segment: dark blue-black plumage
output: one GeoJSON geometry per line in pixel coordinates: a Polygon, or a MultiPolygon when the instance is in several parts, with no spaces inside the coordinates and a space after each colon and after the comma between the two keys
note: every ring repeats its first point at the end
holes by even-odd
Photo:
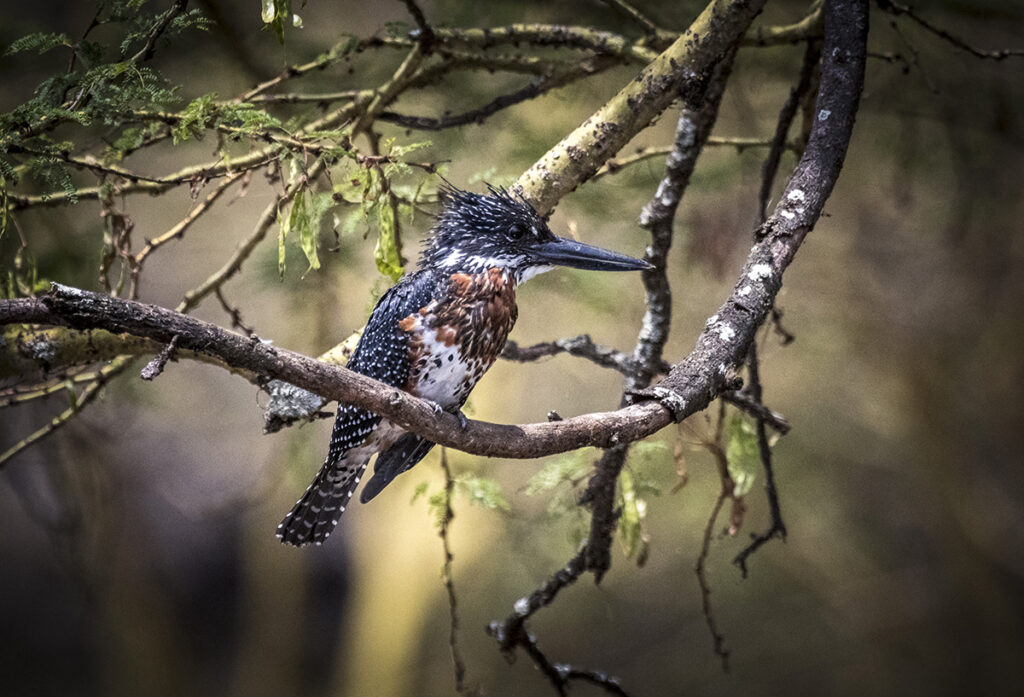
{"type": "MultiPolygon", "coordinates": [[[[546,222],[525,200],[493,186],[485,196],[445,186],[441,191],[443,207],[420,259],[421,269],[402,278],[377,303],[348,365],[350,369],[433,402],[442,410],[458,412],[478,380],[497,358],[516,319],[515,289],[518,284],[557,265],[596,270],[638,270],[650,267],[646,262],[553,235],[546,222]]],[[[365,485],[361,500],[369,501],[397,476],[418,463],[434,444],[403,430],[372,412],[345,403],[339,406],[327,459],[309,488],[278,527],[278,537],[294,546],[322,542],[333,530],[374,454],[379,453],[373,478],[365,485]]]]}

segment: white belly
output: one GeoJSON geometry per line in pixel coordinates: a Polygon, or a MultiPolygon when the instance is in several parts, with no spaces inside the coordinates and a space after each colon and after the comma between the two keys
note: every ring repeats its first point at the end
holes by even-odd
{"type": "Polygon", "coordinates": [[[474,366],[463,361],[457,345],[448,345],[438,340],[436,332],[431,329],[423,328],[421,338],[425,352],[425,364],[414,369],[417,374],[414,389],[418,396],[436,403],[446,409],[460,405],[483,371],[477,372],[473,370],[474,366]]]}

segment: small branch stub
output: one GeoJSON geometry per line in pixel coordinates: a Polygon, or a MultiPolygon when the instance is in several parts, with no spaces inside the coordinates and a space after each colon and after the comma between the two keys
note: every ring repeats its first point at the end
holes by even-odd
{"type": "Polygon", "coordinates": [[[140,376],[143,380],[152,381],[162,373],[168,361],[172,359],[175,350],[180,336],[179,334],[175,334],[170,341],[159,354],[152,359],[142,370],[140,376]]]}

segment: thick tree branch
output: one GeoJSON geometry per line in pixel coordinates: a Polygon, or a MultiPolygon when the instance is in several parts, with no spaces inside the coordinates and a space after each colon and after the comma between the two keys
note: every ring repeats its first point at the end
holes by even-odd
{"type": "Polygon", "coordinates": [[[360,374],[283,349],[277,349],[256,337],[248,338],[174,311],[55,284],[50,293],[41,297],[0,301],[0,324],[24,323],[62,325],[77,329],[98,328],[150,338],[164,345],[178,334],[178,348],[215,356],[226,363],[259,374],[265,379],[279,379],[329,399],[361,405],[437,443],[479,455],[531,458],[592,445],[606,447],[643,438],[670,423],[668,410],[653,402],[614,412],[590,414],[557,422],[510,426],[471,421],[464,430],[456,416],[435,413],[431,404],[360,374]]]}
{"type": "Polygon", "coordinates": [[[867,10],[865,0],[848,0],[827,3],[820,89],[808,144],[773,213],[758,232],[758,239],[747,258],[731,296],[709,320],[693,351],[673,369],[662,383],[641,393],[650,397],[663,399],[680,418],[704,408],[728,381],[731,374],[744,359],[757,329],[765,320],[781,287],[782,276],[808,233],[814,226],[839,175],[852,131],[863,86],[867,28],[867,10]],[[709,367],[714,367],[712,376],[705,372],[709,367]]]}
{"type": "Polygon", "coordinates": [[[543,214],[548,213],[565,194],[573,190],[588,179],[632,138],[668,107],[684,83],[700,81],[718,61],[727,48],[737,41],[763,6],[765,0],[713,0],[687,30],[661,54],[642,70],[640,74],[575,130],[550,150],[519,178],[516,185],[535,208],[543,214]]]}

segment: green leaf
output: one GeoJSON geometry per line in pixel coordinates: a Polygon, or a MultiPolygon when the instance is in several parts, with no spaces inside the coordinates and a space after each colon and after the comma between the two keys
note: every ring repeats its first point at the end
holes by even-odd
{"type": "Polygon", "coordinates": [[[425,481],[421,482],[415,487],[413,495],[410,501],[410,505],[415,503],[419,499],[425,495],[427,491],[429,486],[429,482],[425,481]]]}
{"type": "Polygon", "coordinates": [[[642,566],[646,562],[649,551],[649,542],[645,527],[647,508],[647,502],[638,495],[633,476],[629,468],[624,468],[621,473],[619,479],[621,502],[621,514],[619,520],[619,533],[624,546],[624,551],[627,558],[635,558],[637,565],[642,566]]]}
{"type": "Polygon", "coordinates": [[[181,118],[171,130],[174,144],[178,144],[191,138],[200,139],[203,135],[207,125],[211,123],[217,111],[216,101],[217,93],[208,93],[191,101],[181,113],[181,118]]]}
{"type": "Polygon", "coordinates": [[[4,56],[12,55],[20,52],[31,51],[36,51],[40,55],[60,46],[74,46],[66,34],[40,33],[34,33],[19,38],[12,42],[3,53],[4,56]]]}
{"type": "Polygon", "coordinates": [[[288,223],[288,232],[294,231],[298,233],[300,240],[300,246],[306,254],[311,267],[315,258],[318,269],[320,263],[316,257],[316,244],[315,237],[310,245],[309,239],[314,237],[310,229],[310,220],[307,208],[307,193],[305,188],[299,190],[294,199],[288,223]],[[311,252],[307,251],[311,246],[311,252]]]}
{"type": "Polygon", "coordinates": [[[510,506],[502,493],[501,488],[496,480],[470,475],[459,476],[455,481],[456,491],[468,497],[471,504],[492,510],[501,510],[506,511],[510,510],[510,506]]]}
{"type": "Polygon", "coordinates": [[[322,221],[327,212],[335,205],[331,193],[310,194],[306,188],[302,188],[294,196],[287,216],[280,215],[278,252],[279,272],[283,277],[285,271],[286,239],[292,232],[298,236],[299,245],[305,255],[309,265],[307,270],[315,270],[320,268],[318,249],[319,234],[322,221]]]}
{"type": "Polygon", "coordinates": [[[439,530],[444,525],[448,509],[445,489],[431,495],[428,499],[428,508],[434,517],[435,525],[439,530]]]}
{"type": "Polygon", "coordinates": [[[270,27],[274,32],[282,46],[284,43],[284,29],[286,25],[292,23],[291,0],[261,0],[261,17],[265,25],[270,27]]]}
{"type": "Polygon", "coordinates": [[[333,197],[329,192],[313,195],[310,199],[305,224],[299,229],[300,239],[300,244],[309,264],[309,269],[316,270],[320,268],[317,248],[322,221],[324,217],[335,205],[333,197]]]}
{"type": "Polygon", "coordinates": [[[375,263],[380,272],[395,282],[404,274],[404,267],[402,263],[398,246],[397,223],[394,209],[385,201],[377,206],[378,216],[379,233],[374,252],[375,263]]]}
{"type": "Polygon", "coordinates": [[[726,456],[729,473],[735,485],[733,495],[738,498],[746,495],[751,489],[760,466],[760,455],[756,432],[753,425],[739,413],[735,412],[727,422],[724,436],[726,443],[726,456]]]}
{"type": "Polygon", "coordinates": [[[534,495],[550,491],[562,484],[567,483],[572,484],[584,477],[593,468],[593,461],[596,456],[594,448],[585,448],[552,458],[536,473],[531,477],[525,489],[527,495],[534,495]]]}

